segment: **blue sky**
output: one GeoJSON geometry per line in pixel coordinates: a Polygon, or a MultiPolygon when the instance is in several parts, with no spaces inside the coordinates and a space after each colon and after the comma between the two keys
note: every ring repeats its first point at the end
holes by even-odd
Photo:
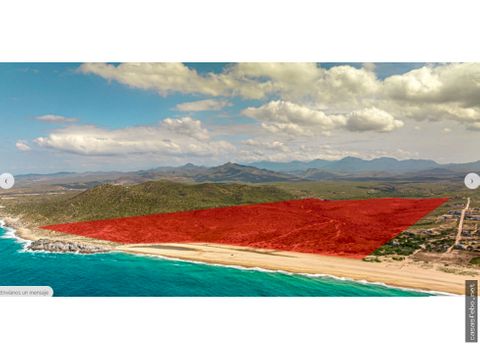
{"type": "Polygon", "coordinates": [[[119,64],[101,65],[46,63],[39,64],[3,63],[0,67],[0,152],[2,159],[1,171],[16,173],[100,170],[129,170],[190,162],[209,165],[230,161],[247,162],[261,160],[283,161],[324,158],[393,156],[399,158],[431,158],[441,162],[460,162],[477,160],[477,146],[480,110],[473,101],[480,92],[474,83],[470,84],[466,72],[474,80],[479,74],[476,66],[404,63],[390,64],[319,64],[315,65],[283,64],[242,66],[238,64],[181,64],[175,67],[119,64]],[[466,148],[454,156],[441,148],[440,144],[466,148]],[[452,78],[456,73],[465,91],[460,99],[452,78]]]}

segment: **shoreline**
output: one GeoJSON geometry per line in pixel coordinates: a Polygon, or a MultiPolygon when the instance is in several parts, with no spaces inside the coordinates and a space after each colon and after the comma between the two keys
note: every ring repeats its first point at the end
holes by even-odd
{"type": "MultiPolygon", "coordinates": [[[[185,259],[155,254],[144,253],[140,253],[133,251],[128,251],[120,249],[112,249],[108,252],[114,252],[144,257],[152,257],[172,261],[180,261],[197,264],[231,268],[246,271],[255,271],[275,273],[290,275],[297,275],[315,278],[319,277],[328,278],[340,281],[347,281],[357,283],[364,285],[380,286],[393,289],[425,293],[433,295],[452,296],[457,295],[452,293],[420,289],[416,289],[391,285],[380,282],[372,282],[365,280],[355,280],[352,278],[335,276],[330,274],[312,273],[306,273],[292,272],[280,269],[271,269],[259,267],[252,267],[240,265],[236,265],[227,263],[223,264],[215,262],[208,262],[190,259],[185,259]]],[[[11,236],[22,243],[31,243],[33,240],[24,239],[16,235],[16,231],[14,228],[7,226],[4,221],[0,219],[0,226],[11,231],[11,236]]],[[[44,250],[35,250],[27,249],[24,245],[24,251],[57,254],[63,254],[67,252],[60,252],[44,250]]],[[[80,255],[90,255],[88,253],[80,255]]]]}
{"type": "Polygon", "coordinates": [[[462,295],[464,291],[464,279],[479,278],[480,276],[464,276],[450,273],[416,264],[411,261],[373,263],[355,259],[322,255],[269,250],[207,243],[173,243],[141,244],[128,245],[116,244],[76,236],[61,234],[55,234],[41,230],[30,229],[16,219],[9,217],[4,217],[0,222],[5,227],[12,229],[15,238],[26,242],[39,240],[55,242],[60,241],[70,243],[100,245],[107,247],[111,252],[120,252],[144,256],[151,256],[174,260],[180,260],[211,265],[235,267],[247,270],[282,272],[296,275],[326,277],[341,280],[345,280],[374,285],[391,287],[409,291],[419,291],[442,295],[462,295]]]}
{"type": "Polygon", "coordinates": [[[33,228],[22,223],[19,219],[2,214],[0,221],[0,226],[8,228],[13,232],[15,238],[26,243],[24,247],[24,251],[42,251],[54,253],[80,253],[84,254],[103,253],[112,251],[118,244],[113,244],[107,241],[95,240],[67,234],[49,232],[41,229],[33,228]]]}
{"type": "MultiPolygon", "coordinates": [[[[370,263],[359,260],[330,256],[284,252],[275,252],[275,255],[267,254],[272,251],[265,251],[265,255],[249,256],[242,258],[240,254],[250,250],[236,247],[207,244],[174,244],[170,243],[163,246],[181,246],[191,248],[195,254],[183,254],[179,251],[158,250],[150,247],[157,245],[133,245],[121,246],[115,250],[140,255],[158,256],[164,258],[181,260],[214,265],[237,267],[254,270],[280,272],[308,276],[323,276],[341,280],[345,280],[368,284],[386,286],[405,290],[426,292],[447,295],[463,295],[465,277],[430,269],[425,269],[414,264],[370,263]],[[279,256],[285,256],[280,260],[272,259],[279,256]],[[212,247],[217,248],[212,253],[212,247]]],[[[254,249],[255,253],[264,252],[254,249]]]]}
{"type": "Polygon", "coordinates": [[[433,295],[452,296],[456,296],[459,294],[432,290],[418,289],[396,286],[387,284],[380,282],[373,282],[366,280],[355,280],[349,277],[341,277],[329,274],[315,273],[307,273],[295,272],[279,269],[271,269],[259,267],[250,267],[242,265],[236,265],[227,263],[223,264],[215,262],[207,262],[203,261],[178,258],[156,254],[140,253],[131,251],[117,250],[111,250],[115,252],[144,257],[142,256],[157,258],[165,260],[178,261],[196,264],[214,266],[223,267],[247,271],[257,271],[271,273],[276,273],[295,276],[296,275],[312,278],[327,278],[339,281],[347,281],[367,285],[380,286],[393,289],[416,292],[427,293],[433,295]]]}
{"type": "Polygon", "coordinates": [[[0,238],[5,238],[5,235],[11,236],[13,238],[24,245],[22,250],[26,250],[26,248],[33,240],[23,238],[18,235],[18,229],[9,225],[4,219],[0,219],[0,227],[6,229],[6,234],[5,234],[0,238]]]}

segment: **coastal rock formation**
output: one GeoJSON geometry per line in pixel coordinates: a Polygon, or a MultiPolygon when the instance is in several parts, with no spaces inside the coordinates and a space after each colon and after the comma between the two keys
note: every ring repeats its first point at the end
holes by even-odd
{"type": "Polygon", "coordinates": [[[110,251],[110,248],[102,246],[85,243],[76,242],[58,241],[54,241],[43,239],[33,241],[26,247],[30,250],[35,251],[61,252],[68,253],[66,252],[77,253],[91,254],[96,253],[102,253],[110,251]]]}

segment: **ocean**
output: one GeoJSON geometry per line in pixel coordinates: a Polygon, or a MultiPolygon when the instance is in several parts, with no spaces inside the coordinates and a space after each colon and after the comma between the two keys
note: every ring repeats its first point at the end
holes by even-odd
{"type": "Polygon", "coordinates": [[[427,293],[395,288],[382,285],[351,281],[323,276],[308,276],[276,272],[212,265],[119,253],[93,254],[89,255],[77,254],[66,254],[24,251],[24,242],[18,240],[11,229],[0,226],[0,286],[49,286],[53,288],[55,296],[360,296],[431,296],[427,293]]]}

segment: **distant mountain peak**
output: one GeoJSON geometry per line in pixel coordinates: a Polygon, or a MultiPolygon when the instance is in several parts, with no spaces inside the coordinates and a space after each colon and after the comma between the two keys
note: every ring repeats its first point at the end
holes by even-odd
{"type": "Polygon", "coordinates": [[[343,158],[338,161],[349,160],[357,160],[366,161],[358,157],[351,156],[347,156],[343,158]]]}
{"type": "Polygon", "coordinates": [[[338,160],[329,160],[317,159],[309,161],[300,161],[296,160],[288,162],[275,162],[263,161],[247,164],[253,166],[269,170],[288,172],[296,174],[301,171],[306,171],[310,169],[321,169],[329,171],[345,173],[372,172],[381,172],[402,173],[407,172],[428,170],[432,168],[442,166],[432,160],[416,159],[410,159],[400,160],[392,157],[384,156],[368,160],[353,156],[347,156],[338,160]]]}
{"type": "Polygon", "coordinates": [[[261,169],[256,167],[230,162],[225,163],[225,164],[210,168],[205,172],[194,177],[195,181],[206,182],[227,182],[231,181],[256,183],[265,182],[286,181],[299,180],[298,178],[292,175],[277,172],[269,170],[261,169]]]}
{"type": "Polygon", "coordinates": [[[196,169],[203,168],[203,166],[199,166],[189,162],[184,165],[179,167],[179,169],[196,169]]]}

